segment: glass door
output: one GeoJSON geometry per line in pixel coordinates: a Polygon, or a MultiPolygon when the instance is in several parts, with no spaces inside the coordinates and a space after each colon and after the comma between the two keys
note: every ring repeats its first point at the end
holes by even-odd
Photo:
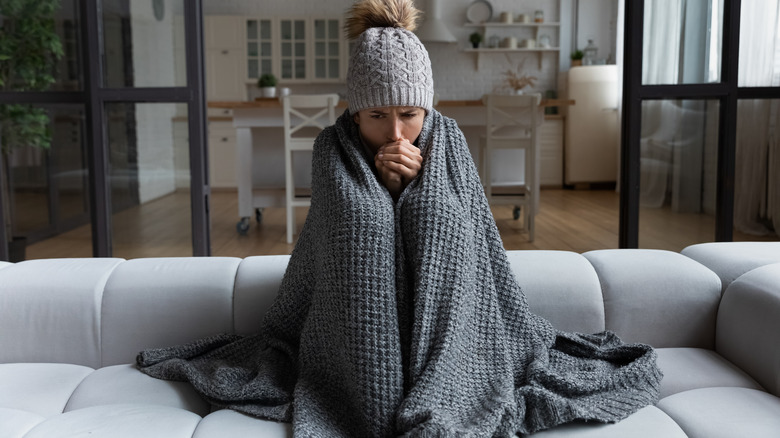
{"type": "MultiPolygon", "coordinates": [[[[0,260],[10,259],[9,244],[17,235],[28,239],[24,258],[111,256],[130,258],[148,256],[188,256],[209,254],[207,165],[201,0],[138,0],[22,0],[4,3],[0,15],[0,30],[5,41],[25,35],[20,25],[28,22],[31,14],[41,13],[39,21],[44,27],[48,62],[40,74],[47,79],[46,87],[33,88],[24,85],[24,78],[3,74],[3,84],[18,84],[0,89],[0,133],[16,136],[2,143],[9,146],[0,175],[9,184],[0,207],[2,228],[8,230],[0,234],[0,260]],[[13,104],[24,109],[23,119],[13,117],[13,104]],[[25,20],[16,20],[14,7],[18,6],[26,13],[25,20]],[[40,134],[20,140],[21,133],[32,130],[40,134]],[[17,131],[5,128],[15,124],[17,131]]],[[[0,72],[25,71],[2,57],[0,72]]]]}

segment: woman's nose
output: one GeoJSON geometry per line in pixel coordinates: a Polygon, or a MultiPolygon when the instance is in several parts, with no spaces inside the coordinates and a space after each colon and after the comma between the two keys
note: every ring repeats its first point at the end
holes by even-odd
{"type": "Polygon", "coordinates": [[[392,117],[389,119],[391,124],[389,135],[389,140],[394,141],[398,141],[403,138],[402,129],[402,123],[400,118],[396,117],[392,117]]]}

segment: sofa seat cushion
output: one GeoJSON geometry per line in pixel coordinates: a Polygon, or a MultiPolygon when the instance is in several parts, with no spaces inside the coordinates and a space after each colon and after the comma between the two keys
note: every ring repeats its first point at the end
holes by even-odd
{"type": "Polygon", "coordinates": [[[208,415],[201,421],[196,430],[193,438],[249,437],[258,438],[289,438],[293,437],[292,428],[290,424],[256,419],[232,410],[219,410],[208,415]]]}
{"type": "Polygon", "coordinates": [[[19,363],[0,364],[0,408],[7,408],[30,412],[46,418],[62,413],[73,392],[88,375],[93,372],[92,368],[79,365],[65,364],[35,363],[31,364],[19,363]]]}
{"type": "Polygon", "coordinates": [[[52,438],[95,437],[128,438],[190,438],[201,419],[198,415],[184,410],[156,405],[129,404],[97,406],[68,412],[51,418],[36,426],[24,438],[52,438]]]}
{"type": "Polygon", "coordinates": [[[98,369],[84,379],[75,391],[65,407],[65,412],[96,406],[114,404],[140,404],[161,405],[186,410],[202,416],[207,415],[211,409],[209,404],[195,392],[194,388],[189,383],[159,380],[143,374],[134,365],[117,365],[98,369]]]}
{"type": "Polygon", "coordinates": [[[712,387],[740,387],[763,390],[757,382],[743,371],[712,350],[693,348],[664,348],[656,350],[658,357],[658,364],[664,375],[660,390],[660,399],[681,392],[693,389],[712,387]]]}
{"type": "Polygon", "coordinates": [[[26,411],[19,410],[0,407],[0,435],[4,438],[20,438],[25,436],[27,432],[37,425],[45,421],[47,419],[40,415],[26,411]]]}
{"type": "Polygon", "coordinates": [[[666,414],[654,406],[649,406],[640,410],[618,423],[610,424],[591,422],[575,422],[566,424],[550,429],[526,436],[537,438],[567,438],[571,437],[582,438],[623,438],[627,437],[636,438],[683,438],[688,437],[679,426],[666,414]]]}
{"type": "Polygon", "coordinates": [[[662,399],[657,406],[676,421],[690,438],[727,438],[740,437],[763,438],[777,438],[780,430],[780,399],[766,392],[753,389],[733,388],[704,388],[682,392],[662,399]]]}

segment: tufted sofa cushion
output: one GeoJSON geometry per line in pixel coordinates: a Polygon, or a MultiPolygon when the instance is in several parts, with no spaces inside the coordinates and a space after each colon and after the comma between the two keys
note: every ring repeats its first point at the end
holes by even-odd
{"type": "Polygon", "coordinates": [[[780,262],[780,242],[708,242],[689,246],[683,249],[680,253],[701,263],[719,275],[722,283],[722,290],[725,291],[732,282],[743,274],[761,266],[780,262]]]}

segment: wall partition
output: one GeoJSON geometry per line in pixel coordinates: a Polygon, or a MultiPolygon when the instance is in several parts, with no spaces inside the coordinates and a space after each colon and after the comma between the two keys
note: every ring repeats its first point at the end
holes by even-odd
{"type": "MultiPolygon", "coordinates": [[[[0,24],[4,37],[25,38],[18,16],[38,16],[45,30],[37,29],[35,35],[49,35],[52,41],[45,55],[52,60],[45,73],[52,77],[44,87],[27,87],[22,78],[11,75],[0,91],[0,106],[7,109],[15,105],[35,115],[43,141],[35,142],[35,137],[4,128],[13,121],[10,109],[0,113],[0,135],[4,148],[4,167],[0,170],[6,193],[1,206],[0,260],[15,259],[8,249],[15,240],[26,240],[27,258],[36,258],[36,252],[45,244],[47,257],[117,256],[121,257],[209,255],[207,163],[202,35],[201,0],[136,1],[132,0],[20,0],[0,9],[0,24]],[[49,33],[45,33],[47,23],[53,23],[49,33]]],[[[0,52],[8,46],[0,44],[0,52]]]]}
{"type": "Polygon", "coordinates": [[[780,229],[780,193],[778,189],[778,115],[777,100],[780,96],[780,3],[776,0],[759,0],[748,2],[724,0],[644,0],[625,2],[624,84],[621,157],[621,208],[620,247],[660,248],[679,250],[688,244],[717,240],[777,240],[780,229]],[[687,236],[688,240],[672,244],[665,239],[669,233],[687,236]]]}

